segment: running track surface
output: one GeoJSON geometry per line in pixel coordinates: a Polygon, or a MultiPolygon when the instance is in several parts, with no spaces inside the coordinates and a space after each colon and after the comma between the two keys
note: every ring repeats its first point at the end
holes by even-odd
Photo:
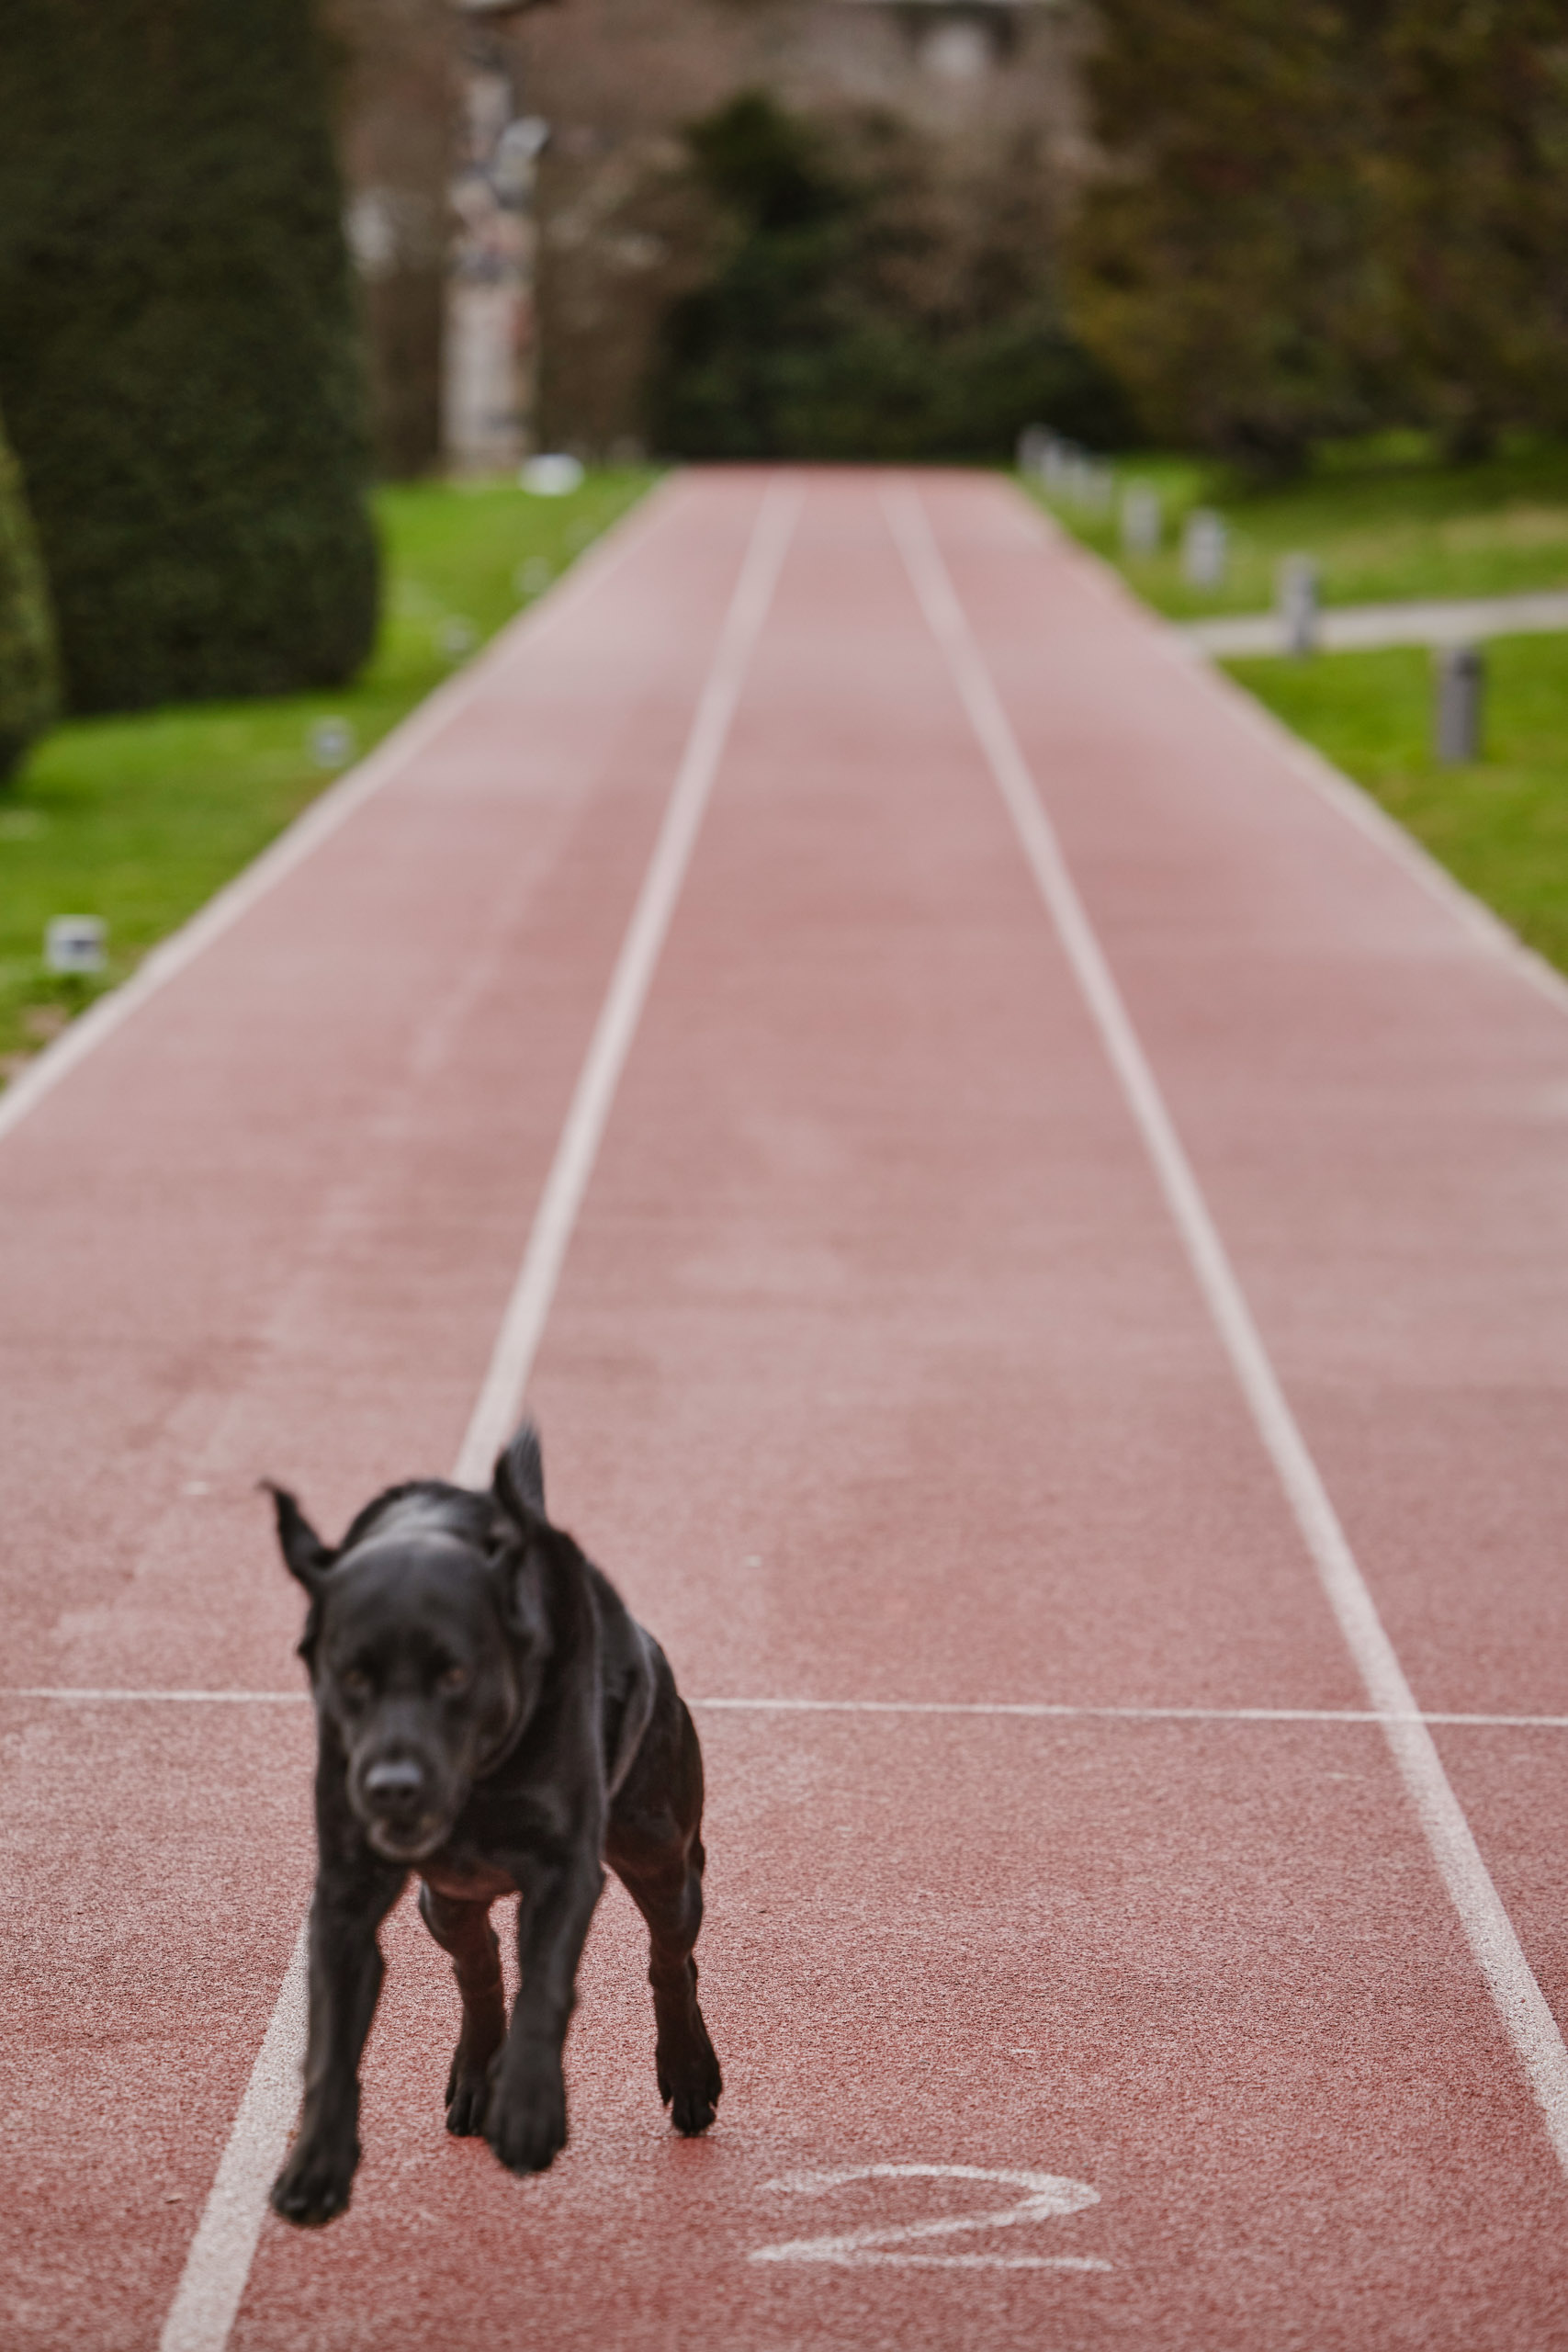
{"type": "Polygon", "coordinates": [[[1568,1019],[1553,999],[997,481],[729,473],[677,480],[380,757],[380,782],[0,1138],[7,2010],[0,2234],[7,2344],[152,2352],[284,1979],[310,1883],[310,1724],[291,1653],[299,1614],[253,1485],[282,1476],[334,1531],[378,1484],[456,1460],[715,658],[740,689],[532,1368],[552,1502],[661,1638],[696,1706],[711,1776],[704,1998],[728,2085],[710,2139],[676,2142],[657,2104],[642,1946],[616,1888],[595,1921],[569,2056],[573,2142],[547,2178],[520,2183],[441,2128],[456,1996],[407,1904],[392,1918],[352,2212],[321,2235],[264,2223],[229,2338],[237,2352],[391,2352],[439,2344],[806,2352],[1066,2346],[1536,2347],[1568,2341],[1568,2211],[1546,2119],[1341,1632],[974,723],[977,647],[1287,1399],[1421,1709],[1440,1760],[1540,1996],[1567,2017],[1568,1627],[1559,1557],[1568,1462],[1568,1019]],[[761,625],[737,655],[731,598],[760,529],[788,540],[761,625]],[[1024,2207],[1024,2217],[961,2233],[861,2237],[1024,2207]],[[938,639],[948,581],[973,639],[938,639]],[[209,1702],[128,1691],[286,1694],[209,1702]]]}

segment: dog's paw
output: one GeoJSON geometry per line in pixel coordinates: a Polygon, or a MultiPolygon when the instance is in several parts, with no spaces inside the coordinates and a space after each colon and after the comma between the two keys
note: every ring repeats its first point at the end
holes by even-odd
{"type": "Polygon", "coordinates": [[[512,2089],[499,2085],[492,2093],[484,2134],[499,2161],[515,2174],[545,2172],[568,2141],[564,2083],[558,2069],[552,2080],[536,2077],[512,2089]]]}
{"type": "Polygon", "coordinates": [[[719,2063],[699,2016],[697,2022],[700,2040],[673,2059],[660,2050],[657,2060],[658,2083],[661,2100],[671,2108],[672,2126],[684,2136],[696,2136],[706,2131],[714,2121],[723,2086],[719,2063]]]}
{"type": "Polygon", "coordinates": [[[332,2222],[347,2209],[360,2151],[352,2143],[347,2149],[320,2145],[298,2145],[274,2184],[270,2195],[271,2207],[283,2219],[297,2226],[318,2227],[332,2222]]]}
{"type": "Polygon", "coordinates": [[[482,2136],[491,2096],[491,2079],[488,2066],[476,2073],[455,2059],[448,2079],[446,2096],[446,2129],[455,2136],[482,2136]]]}

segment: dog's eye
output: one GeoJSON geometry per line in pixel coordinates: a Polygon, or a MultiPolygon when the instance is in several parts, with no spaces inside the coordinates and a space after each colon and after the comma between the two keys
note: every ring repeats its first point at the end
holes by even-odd
{"type": "Polygon", "coordinates": [[[361,1701],[368,1695],[371,1688],[369,1676],[360,1668],[351,1668],[341,1672],[338,1677],[339,1690],[344,1696],[352,1702],[361,1701]]]}
{"type": "Polygon", "coordinates": [[[443,1671],[437,1680],[437,1690],[443,1694],[453,1695],[466,1689],[470,1679],[468,1670],[461,1665],[452,1665],[443,1671]]]}

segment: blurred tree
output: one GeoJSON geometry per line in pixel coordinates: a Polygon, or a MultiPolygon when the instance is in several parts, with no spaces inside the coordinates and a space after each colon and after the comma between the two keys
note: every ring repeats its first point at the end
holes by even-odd
{"type": "Polygon", "coordinates": [[[1299,463],[1317,435],[1379,421],[1435,424],[1453,455],[1479,452],[1504,424],[1568,425],[1568,0],[1310,0],[1286,10],[1261,0],[1099,0],[1087,82],[1100,163],[1082,201],[1072,243],[1072,319],[1086,341],[1128,384],[1151,431],[1269,470],[1299,463]]]}
{"type": "Polygon", "coordinates": [[[1553,0],[1391,0],[1382,28],[1381,75],[1385,126],[1368,161],[1391,311],[1384,394],[1390,406],[1436,425],[1453,457],[1480,455],[1507,424],[1568,426],[1568,4],[1553,0]]]}
{"type": "Polygon", "coordinates": [[[1092,443],[1125,437],[1130,421],[1116,389],[1065,333],[1052,290],[1054,221],[1045,175],[1032,153],[994,156],[990,172],[961,197],[935,177],[919,140],[887,117],[809,122],[755,91],[737,97],[687,132],[692,172],[711,209],[711,266],[668,313],[650,406],[655,446],[677,454],[730,457],[916,458],[1009,456],[1022,425],[1041,420],[1092,443]]]}
{"type": "Polygon", "coordinates": [[[342,680],[369,650],[376,616],[377,556],[370,518],[361,361],[323,72],[308,0],[6,0],[0,84],[0,397],[24,468],[57,613],[69,698],[77,709],[125,707],[168,699],[265,693],[342,680]]]}
{"type": "Polygon", "coordinates": [[[0,427],[0,783],[8,776],[29,742],[51,724],[57,714],[58,673],[54,630],[45,579],[37,550],[19,468],[0,427]]]}
{"type": "Polygon", "coordinates": [[[1378,126],[1377,29],[1382,0],[1307,0],[1282,9],[1272,0],[1098,0],[1096,40],[1086,62],[1090,126],[1102,160],[1082,198],[1070,243],[1071,318],[1085,342],[1128,387],[1151,433],[1213,450],[1257,471],[1286,471],[1302,461],[1315,435],[1360,424],[1368,414],[1368,369],[1390,342],[1386,291],[1372,243],[1373,196],[1365,170],[1378,126]]]}

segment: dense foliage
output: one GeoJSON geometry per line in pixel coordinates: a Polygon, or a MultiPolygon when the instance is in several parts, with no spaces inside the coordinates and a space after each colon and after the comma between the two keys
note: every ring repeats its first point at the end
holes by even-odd
{"type": "Polygon", "coordinates": [[[651,405],[654,445],[671,453],[731,458],[844,458],[990,457],[1010,454],[1021,425],[1042,419],[1087,442],[1108,444],[1127,432],[1126,409],[1104,375],[1063,329],[1048,273],[1054,229],[1043,173],[1027,152],[995,158],[990,173],[958,195],[934,179],[918,141],[885,119],[811,125],[759,94],[744,94],[688,131],[691,167],[715,224],[708,272],[670,311],[651,405]]]}
{"type": "Polygon", "coordinates": [[[56,717],[58,683],[55,640],[47,589],[24,493],[20,470],[0,429],[0,782],[10,774],[26,746],[56,717]]]}
{"type": "Polygon", "coordinates": [[[1368,162],[1389,301],[1382,400],[1438,426],[1454,455],[1478,455],[1505,425],[1521,424],[1561,432],[1568,424],[1568,0],[1393,0],[1382,20],[1378,73],[1382,101],[1380,136],[1368,162]]]}
{"type": "Polygon", "coordinates": [[[83,711],[341,681],[367,653],[375,627],[377,559],[368,509],[361,363],[322,68],[308,0],[8,0],[0,78],[0,397],[24,469],[55,603],[70,702],[83,711]]]}
{"type": "Polygon", "coordinates": [[[1435,425],[1457,455],[1481,449],[1504,424],[1561,425],[1568,415],[1568,6],[1550,0],[1314,0],[1283,10],[1269,0],[1098,0],[1088,95],[1102,165],[1079,210],[1073,254],[1074,324],[1130,390],[1153,433],[1266,469],[1288,469],[1320,435],[1390,420],[1435,425]]]}

